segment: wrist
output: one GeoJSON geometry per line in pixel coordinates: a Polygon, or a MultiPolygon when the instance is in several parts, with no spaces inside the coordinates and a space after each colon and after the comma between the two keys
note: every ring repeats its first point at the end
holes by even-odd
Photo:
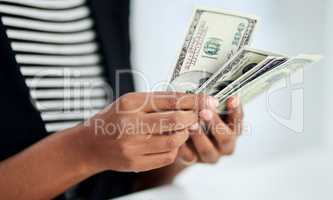
{"type": "Polygon", "coordinates": [[[93,146],[94,140],[93,135],[89,129],[89,128],[82,124],[79,125],[66,131],[68,143],[69,150],[68,151],[73,155],[76,165],[77,163],[78,170],[80,170],[80,173],[86,174],[90,176],[106,170],[98,164],[97,160],[98,160],[94,154],[93,156],[94,148],[94,144],[93,146]]]}

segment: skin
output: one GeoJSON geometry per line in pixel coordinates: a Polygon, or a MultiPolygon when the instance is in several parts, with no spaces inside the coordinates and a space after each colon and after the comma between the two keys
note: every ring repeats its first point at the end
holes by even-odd
{"type": "Polygon", "coordinates": [[[243,114],[242,107],[238,98],[234,97],[227,100],[227,113],[225,123],[221,118],[214,110],[215,109],[209,110],[210,109],[202,110],[199,115],[201,123],[205,124],[208,128],[208,132],[205,132],[201,126],[196,125],[190,129],[191,137],[191,141],[187,144],[182,147],[181,151],[183,162],[190,164],[196,162],[200,162],[213,164],[219,161],[222,156],[232,155],[235,150],[237,138],[241,134],[243,121],[243,114]]]}
{"type": "Polygon", "coordinates": [[[158,175],[167,182],[179,172],[184,166],[177,161],[183,156],[181,149],[191,136],[193,141],[197,140],[190,135],[190,128],[201,121],[199,115],[202,111],[214,106],[214,99],[207,96],[160,92],[162,93],[130,93],[120,98],[98,114],[84,123],[75,127],[52,135],[42,140],[23,151],[5,160],[0,163],[0,199],[51,199],[62,193],[70,187],[95,174],[108,170],[123,172],[138,172],[138,180],[143,183],[140,187],[145,188],[146,179],[144,174],[158,175]]]}
{"type": "Polygon", "coordinates": [[[231,155],[235,151],[236,145],[236,141],[242,130],[243,113],[239,98],[233,97],[227,100],[227,112],[224,121],[216,112],[215,107],[216,101],[212,106],[205,109],[199,113],[200,119],[200,123],[208,127],[208,131],[204,131],[198,124],[195,124],[187,130],[191,135],[189,141],[180,147],[176,162],[170,166],[140,174],[137,183],[137,190],[143,190],[149,188],[171,183],[180,172],[196,163],[213,164],[219,161],[222,157],[231,155]],[[151,177],[159,177],[154,179],[151,177]]]}

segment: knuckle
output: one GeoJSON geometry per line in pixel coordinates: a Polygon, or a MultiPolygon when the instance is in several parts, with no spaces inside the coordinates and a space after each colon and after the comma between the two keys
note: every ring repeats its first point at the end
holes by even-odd
{"type": "Polygon", "coordinates": [[[130,107],[131,102],[135,95],[135,93],[128,93],[120,97],[119,101],[118,104],[119,102],[119,107],[122,109],[126,109],[130,107]]]}

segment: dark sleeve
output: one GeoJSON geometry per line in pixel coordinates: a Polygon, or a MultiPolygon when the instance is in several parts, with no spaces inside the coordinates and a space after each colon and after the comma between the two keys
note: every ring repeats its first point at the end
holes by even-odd
{"type": "Polygon", "coordinates": [[[90,0],[90,2],[94,16],[96,20],[96,27],[104,58],[106,71],[107,80],[114,90],[114,96],[117,97],[125,93],[131,92],[135,89],[134,87],[133,74],[130,72],[131,68],[130,52],[131,54],[130,37],[130,30],[129,26],[130,22],[130,0],[90,0]]]}
{"type": "MultiPolygon", "coordinates": [[[[130,5],[130,0],[90,0],[89,2],[96,20],[96,26],[100,42],[105,60],[105,64],[107,72],[106,76],[110,84],[113,88],[117,87],[117,95],[121,95],[125,93],[134,91],[134,84],[132,75],[128,73],[122,76],[120,81],[121,81],[119,86],[116,82],[116,75],[118,70],[130,70],[130,44],[129,27],[130,5]]],[[[79,196],[83,197],[90,200],[94,200],[109,199],[128,194],[132,192],[135,178],[135,173],[121,173],[112,171],[108,171],[97,175],[81,183],[78,192],[79,196]]]]}
{"type": "Polygon", "coordinates": [[[29,90],[25,83],[25,81],[16,63],[15,58],[11,49],[10,44],[5,32],[4,26],[0,22],[0,132],[1,136],[0,141],[0,160],[3,160],[19,152],[46,136],[46,131],[39,112],[34,107],[30,100],[29,90]]]}
{"type": "MultiPolygon", "coordinates": [[[[31,101],[29,90],[25,83],[23,75],[21,74],[13,53],[10,47],[10,44],[5,32],[5,28],[0,21],[0,137],[0,162],[20,152],[47,136],[47,132],[43,122],[39,113],[31,101]]],[[[64,200],[64,196],[62,195],[55,199],[60,200],[64,200]]]]}

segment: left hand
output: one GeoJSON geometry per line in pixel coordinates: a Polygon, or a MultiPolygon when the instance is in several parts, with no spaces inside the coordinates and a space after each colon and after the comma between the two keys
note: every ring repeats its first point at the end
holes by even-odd
{"type": "Polygon", "coordinates": [[[179,154],[179,161],[186,165],[190,165],[198,162],[203,163],[207,163],[211,164],[215,163],[223,156],[227,156],[233,154],[236,146],[236,141],[242,130],[243,114],[242,107],[240,101],[238,97],[230,97],[227,102],[227,112],[225,120],[222,120],[220,115],[216,113],[215,109],[205,109],[200,112],[201,125],[198,124],[190,128],[191,140],[181,147],[179,154]],[[207,127],[205,132],[203,127],[207,127]]]}

